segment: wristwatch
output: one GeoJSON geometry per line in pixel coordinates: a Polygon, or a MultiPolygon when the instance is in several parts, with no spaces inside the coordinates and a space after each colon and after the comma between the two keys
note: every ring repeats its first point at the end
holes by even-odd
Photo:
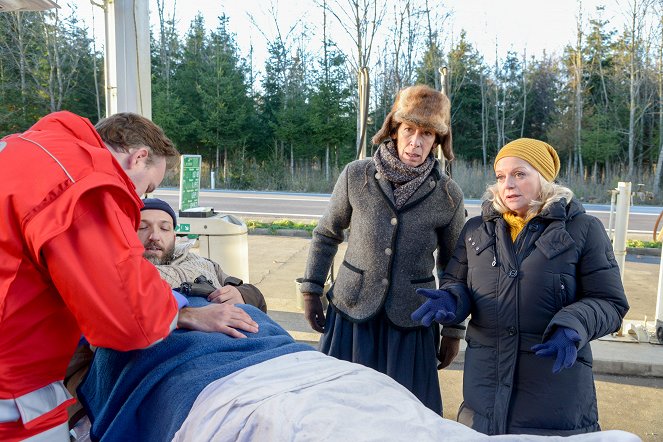
{"type": "Polygon", "coordinates": [[[228,276],[224,281],[223,285],[225,286],[229,285],[234,286],[239,286],[243,284],[243,281],[240,279],[236,277],[230,276],[228,276]]]}

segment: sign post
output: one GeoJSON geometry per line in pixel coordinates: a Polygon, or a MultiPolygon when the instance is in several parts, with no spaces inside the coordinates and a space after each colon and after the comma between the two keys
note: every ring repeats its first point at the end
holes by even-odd
{"type": "Polygon", "coordinates": [[[243,221],[230,215],[223,215],[215,212],[212,207],[200,207],[199,201],[202,159],[201,155],[181,155],[180,179],[179,212],[177,232],[182,234],[197,235],[199,254],[218,263],[226,273],[240,278],[245,282],[249,282],[248,249],[248,228],[243,221]]]}
{"type": "Polygon", "coordinates": [[[179,211],[186,211],[186,210],[199,207],[200,180],[202,159],[200,155],[182,155],[180,167],[180,183],[179,206],[179,211]]]}

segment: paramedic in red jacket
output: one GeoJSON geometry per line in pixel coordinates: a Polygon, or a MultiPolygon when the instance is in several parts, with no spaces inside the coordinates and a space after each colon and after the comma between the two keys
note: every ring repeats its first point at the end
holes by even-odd
{"type": "Polygon", "coordinates": [[[143,247],[136,234],[142,205],[139,195],[153,191],[162,181],[168,164],[179,156],[173,144],[158,126],[138,115],[126,113],[114,115],[99,122],[95,129],[88,120],[67,112],[57,112],[44,117],[25,133],[10,135],[0,140],[0,440],[19,440],[36,435],[35,440],[68,440],[66,407],[73,401],[61,382],[68,364],[82,333],[92,345],[122,350],[144,348],[167,336],[178,319],[178,302],[153,265],[142,258],[143,247]]]}

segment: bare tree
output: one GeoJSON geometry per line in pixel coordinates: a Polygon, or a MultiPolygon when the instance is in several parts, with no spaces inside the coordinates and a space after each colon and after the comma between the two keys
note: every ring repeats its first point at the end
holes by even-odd
{"type": "Polygon", "coordinates": [[[480,80],[481,102],[481,119],[482,141],[482,163],[484,167],[487,165],[487,131],[488,115],[487,96],[488,94],[484,70],[482,65],[480,68],[480,80]]]}
{"type": "Polygon", "coordinates": [[[174,0],[172,4],[172,11],[170,15],[166,17],[165,10],[165,0],[157,0],[157,9],[159,20],[159,49],[161,65],[161,74],[162,78],[165,82],[167,96],[170,91],[171,66],[173,51],[172,43],[176,40],[176,31],[175,27],[176,19],[176,11],[177,1],[174,0]]]}
{"type": "Polygon", "coordinates": [[[522,119],[520,135],[521,139],[524,135],[524,132],[526,119],[527,109],[527,89],[528,91],[526,78],[527,66],[527,54],[526,47],[523,51],[522,81],[523,94],[522,115],[522,119]]]}
{"type": "Polygon", "coordinates": [[[377,0],[332,0],[326,6],[331,14],[335,17],[337,21],[343,30],[353,42],[356,53],[352,54],[347,54],[355,72],[358,72],[361,67],[369,67],[374,40],[378,30],[381,25],[386,12],[386,2],[380,2],[377,0]],[[353,25],[347,26],[348,22],[353,25]]]}
{"type": "Polygon", "coordinates": [[[504,112],[500,117],[500,104],[503,109],[504,106],[503,100],[504,96],[504,90],[503,81],[501,81],[500,69],[499,69],[498,46],[497,42],[496,40],[495,51],[495,115],[496,137],[497,151],[505,144],[504,125],[504,112]],[[502,99],[500,96],[500,92],[502,92],[502,99]]]}
{"type": "MultiPolygon", "coordinates": [[[[359,96],[364,88],[361,85],[360,75],[369,67],[374,39],[385,15],[387,3],[376,0],[331,0],[331,5],[327,4],[328,10],[332,14],[353,43],[357,52],[348,56],[358,80],[359,96]],[[354,26],[346,26],[346,23],[352,23],[354,26]]],[[[357,112],[357,148],[358,156],[365,148],[365,128],[361,119],[362,112],[357,112]]],[[[357,102],[357,109],[359,109],[360,99],[358,95],[357,102]]]]}
{"type": "MultiPolygon", "coordinates": [[[[661,169],[663,166],[663,111],[662,107],[663,99],[663,7],[661,7],[659,11],[659,38],[660,36],[658,52],[658,103],[659,125],[659,150],[653,186],[653,192],[656,196],[659,191],[661,176],[661,169]]],[[[663,2],[662,1],[660,6],[663,6],[663,2]]]]}
{"type": "Polygon", "coordinates": [[[574,147],[573,164],[572,169],[582,175],[584,170],[582,154],[582,128],[583,106],[583,63],[582,48],[583,34],[582,11],[582,1],[578,1],[578,14],[576,18],[577,33],[576,44],[571,60],[573,73],[574,97],[574,108],[575,112],[574,125],[575,130],[574,147]]]}
{"type": "Polygon", "coordinates": [[[19,71],[20,85],[21,109],[24,119],[26,116],[27,89],[27,49],[31,38],[26,31],[24,25],[24,13],[20,11],[7,13],[10,30],[8,37],[7,45],[5,53],[9,55],[13,60],[19,71]],[[16,50],[9,50],[11,46],[16,50]]]}
{"type": "Polygon", "coordinates": [[[633,176],[635,165],[636,129],[637,119],[636,114],[637,110],[640,105],[639,100],[640,87],[642,79],[640,54],[642,42],[642,30],[645,16],[651,4],[651,0],[633,0],[628,2],[628,16],[630,24],[628,29],[629,35],[629,118],[628,145],[628,173],[629,177],[633,176]]]}

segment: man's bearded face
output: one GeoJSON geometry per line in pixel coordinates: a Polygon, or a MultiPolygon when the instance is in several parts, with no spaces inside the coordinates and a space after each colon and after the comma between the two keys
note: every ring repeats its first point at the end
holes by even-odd
{"type": "Polygon", "coordinates": [[[170,248],[164,249],[161,245],[159,241],[148,240],[147,244],[144,245],[145,251],[143,256],[149,261],[156,265],[166,265],[171,263],[173,259],[174,255],[174,242],[170,248]]]}
{"type": "Polygon", "coordinates": [[[169,264],[173,260],[176,236],[174,230],[173,221],[169,214],[161,210],[141,210],[141,222],[138,231],[138,235],[145,248],[144,257],[154,264],[159,265],[169,264]]]}

